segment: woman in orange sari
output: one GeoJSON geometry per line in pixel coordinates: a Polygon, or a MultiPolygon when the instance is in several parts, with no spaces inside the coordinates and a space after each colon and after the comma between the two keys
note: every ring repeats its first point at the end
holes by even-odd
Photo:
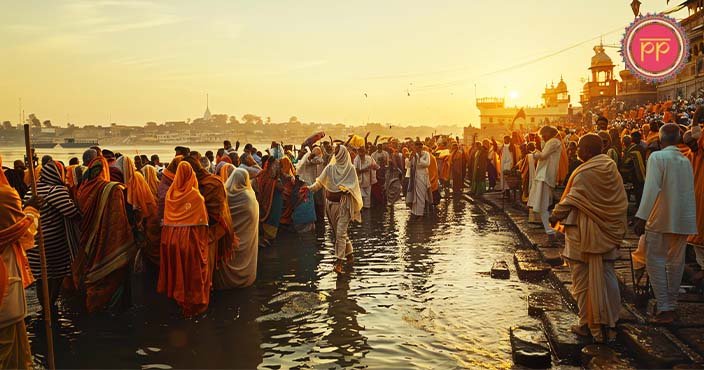
{"type": "MultiPolygon", "coordinates": [[[[34,246],[34,236],[39,218],[39,212],[34,208],[28,206],[23,212],[19,195],[9,183],[4,174],[0,170],[0,368],[7,369],[23,369],[32,368],[32,357],[24,320],[27,314],[27,307],[25,295],[25,290],[34,280],[24,251],[34,246]]],[[[0,156],[0,166],[2,161],[0,156]]]]}
{"type": "Polygon", "coordinates": [[[116,165],[123,173],[126,190],[127,212],[129,218],[132,226],[136,244],[139,249],[143,251],[144,255],[155,264],[159,264],[159,247],[161,235],[160,221],[157,214],[157,208],[156,199],[141,172],[137,170],[133,161],[127,156],[122,156],[116,161],[116,165]]]}
{"type": "Polygon", "coordinates": [[[157,170],[154,166],[148,164],[143,166],[140,170],[144,177],[144,178],[148,185],[150,190],[154,196],[154,200],[158,198],[158,188],[159,182],[157,170]]]}
{"type": "Polygon", "coordinates": [[[204,199],[198,189],[198,182],[194,172],[189,163],[184,161],[179,163],[174,179],[166,195],[163,230],[161,240],[161,255],[159,276],[157,290],[175,300],[181,308],[184,316],[189,317],[203,313],[208,307],[212,276],[208,267],[208,216],[204,199]]]}
{"type": "Polygon", "coordinates": [[[230,215],[224,184],[219,177],[208,173],[201,165],[199,161],[192,157],[188,157],[184,160],[190,164],[197,178],[199,191],[204,198],[208,217],[210,248],[210,271],[211,275],[215,268],[220,262],[225,261],[231,258],[237,242],[232,226],[231,213],[230,215]]]}
{"type": "Polygon", "coordinates": [[[170,187],[173,181],[178,166],[184,157],[179,155],[174,158],[162,172],[162,177],[157,188],[157,204],[158,216],[161,221],[164,216],[164,211],[166,194],[170,187]]]}

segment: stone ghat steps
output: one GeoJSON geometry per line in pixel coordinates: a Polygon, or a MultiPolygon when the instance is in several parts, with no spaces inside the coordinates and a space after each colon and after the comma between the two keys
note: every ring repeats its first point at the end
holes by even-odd
{"type": "MultiPolygon", "coordinates": [[[[535,358],[525,355],[525,348],[534,348],[537,353],[541,353],[539,349],[547,343],[556,363],[594,368],[635,368],[632,358],[637,358],[637,367],[660,368],[704,368],[704,297],[696,294],[684,294],[678,312],[680,319],[671,327],[657,327],[647,324],[645,316],[631,303],[624,303],[617,328],[618,334],[616,343],[607,347],[602,345],[592,345],[590,339],[585,340],[571,333],[570,326],[577,324],[576,303],[571,294],[571,273],[560,255],[564,241],[559,240],[550,246],[541,226],[529,223],[525,210],[516,208],[501,200],[500,194],[486,194],[482,199],[493,206],[494,210],[503,211],[509,219],[507,226],[513,228],[523,240],[524,249],[517,250],[513,257],[519,278],[531,281],[547,279],[555,289],[555,292],[541,292],[528,297],[528,313],[540,321],[511,328],[512,346],[522,351],[513,359],[524,366],[540,363],[540,355],[535,358]],[[525,331],[533,331],[542,329],[543,338],[536,334],[526,335],[525,331]],[[524,343],[526,338],[539,338],[528,344],[524,343]]],[[[623,296],[627,301],[633,299],[631,267],[628,254],[637,244],[637,236],[628,234],[615,267],[623,296]]]]}

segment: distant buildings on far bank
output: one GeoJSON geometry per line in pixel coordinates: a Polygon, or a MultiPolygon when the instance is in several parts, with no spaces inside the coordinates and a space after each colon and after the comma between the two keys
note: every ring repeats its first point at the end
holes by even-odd
{"type": "MultiPolygon", "coordinates": [[[[89,125],[78,127],[72,124],[62,127],[52,125],[50,121],[41,122],[37,119],[30,121],[33,142],[48,148],[68,141],[83,142],[99,142],[100,146],[121,145],[143,145],[222,144],[223,140],[239,141],[243,143],[265,144],[274,141],[282,142],[298,146],[308,137],[314,133],[322,131],[335,139],[346,140],[350,134],[364,135],[370,131],[369,141],[373,142],[376,136],[393,136],[401,139],[418,137],[422,138],[438,134],[462,136],[462,127],[446,125],[434,127],[428,126],[401,126],[390,124],[371,123],[361,126],[353,126],[341,124],[312,123],[301,123],[296,116],[283,123],[272,123],[270,118],[249,114],[238,117],[225,114],[212,114],[207,104],[203,117],[187,121],[147,122],[141,127],[112,123],[108,125],[89,125]]],[[[6,121],[0,128],[0,145],[23,145],[23,134],[20,126],[6,121]]]]}

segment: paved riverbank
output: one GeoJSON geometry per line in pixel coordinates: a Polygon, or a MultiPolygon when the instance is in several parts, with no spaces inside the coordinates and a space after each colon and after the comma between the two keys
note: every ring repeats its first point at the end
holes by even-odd
{"type": "Polygon", "coordinates": [[[540,318],[554,356],[562,363],[600,368],[644,367],[665,368],[687,364],[704,364],[704,297],[700,294],[686,293],[681,295],[678,311],[679,319],[674,325],[666,327],[656,327],[646,323],[646,311],[652,309],[654,303],[652,299],[642,308],[636,307],[629,254],[637,247],[638,237],[629,229],[615,264],[616,271],[622,291],[623,306],[618,328],[617,342],[606,352],[575,336],[569,330],[571,325],[577,322],[576,304],[570,292],[572,282],[569,269],[560,256],[565,243],[563,237],[551,245],[541,226],[529,223],[526,209],[523,205],[503,200],[499,192],[484,195],[483,200],[504,212],[522,239],[526,252],[517,251],[514,259],[520,277],[523,267],[530,273],[549,280],[559,294],[559,299],[546,295],[528,297],[529,313],[540,318]],[[601,353],[596,358],[586,354],[596,352],[601,353]]]}

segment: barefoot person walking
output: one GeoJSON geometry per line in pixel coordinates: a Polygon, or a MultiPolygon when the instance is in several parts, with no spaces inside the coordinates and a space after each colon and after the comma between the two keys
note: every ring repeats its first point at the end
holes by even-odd
{"type": "Polygon", "coordinates": [[[336,273],[342,273],[343,264],[346,259],[349,264],[353,262],[353,250],[351,242],[348,236],[348,226],[351,221],[361,222],[362,196],[358,178],[354,167],[351,162],[350,155],[345,146],[338,145],[335,149],[333,158],[310,188],[314,193],[324,188],[327,201],[326,212],[335,240],[335,249],[336,261],[334,269],[336,273]]]}

